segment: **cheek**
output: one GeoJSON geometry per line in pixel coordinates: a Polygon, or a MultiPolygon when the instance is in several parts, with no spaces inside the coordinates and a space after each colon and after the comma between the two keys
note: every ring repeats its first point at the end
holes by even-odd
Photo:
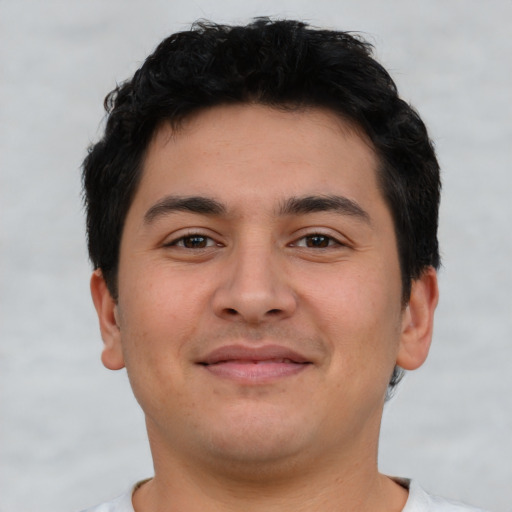
{"type": "Polygon", "coordinates": [[[350,360],[357,359],[374,360],[393,359],[398,346],[401,314],[401,292],[399,279],[387,278],[375,268],[375,271],[357,272],[341,272],[318,283],[314,290],[305,293],[304,300],[311,312],[311,317],[330,344],[332,353],[346,365],[351,367],[350,360]]]}
{"type": "Polygon", "coordinates": [[[190,308],[177,296],[161,293],[162,289],[157,286],[148,286],[143,288],[134,296],[120,304],[121,322],[121,339],[127,374],[136,399],[150,417],[157,416],[160,409],[179,407],[185,398],[183,396],[183,354],[185,343],[194,333],[191,333],[194,322],[190,320],[190,308]]]}
{"type": "Polygon", "coordinates": [[[126,311],[124,318],[131,323],[130,328],[139,335],[155,335],[161,330],[163,335],[179,336],[181,331],[187,327],[192,328],[195,324],[193,319],[202,306],[207,292],[205,288],[209,280],[172,267],[164,262],[144,262],[143,268],[130,271],[123,281],[124,287],[120,291],[120,307],[126,311]]]}
{"type": "Polygon", "coordinates": [[[332,272],[323,279],[317,274],[310,277],[316,285],[303,293],[307,302],[318,304],[319,316],[328,317],[330,322],[364,323],[368,322],[372,323],[381,321],[382,316],[386,316],[397,309],[400,300],[399,287],[390,282],[377,272],[366,269],[360,272],[354,271],[347,268],[337,272],[332,272]]]}
{"type": "Polygon", "coordinates": [[[166,284],[166,280],[156,278],[152,280],[146,272],[140,280],[124,281],[125,288],[120,290],[119,311],[122,345],[128,374],[144,374],[143,379],[150,380],[156,379],[163,369],[170,369],[180,362],[179,356],[182,350],[184,341],[189,337],[195,323],[192,319],[195,306],[193,298],[188,294],[173,292],[166,284]]]}

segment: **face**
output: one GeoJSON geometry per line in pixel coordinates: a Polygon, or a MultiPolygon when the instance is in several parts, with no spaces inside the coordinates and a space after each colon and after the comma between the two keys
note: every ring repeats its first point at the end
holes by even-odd
{"type": "Polygon", "coordinates": [[[177,133],[166,125],[158,131],[148,150],[142,180],[126,218],[120,251],[118,303],[111,300],[98,272],[93,278],[93,293],[105,340],[104,363],[112,369],[126,367],[135,394],[146,415],[151,442],[178,458],[262,462],[345,453],[376,444],[385,391],[395,363],[414,367],[427,353],[411,353],[411,333],[416,321],[408,308],[402,308],[400,270],[392,219],[376,183],[377,160],[368,141],[332,113],[314,109],[292,112],[246,105],[216,107],[191,118],[177,133]]]}

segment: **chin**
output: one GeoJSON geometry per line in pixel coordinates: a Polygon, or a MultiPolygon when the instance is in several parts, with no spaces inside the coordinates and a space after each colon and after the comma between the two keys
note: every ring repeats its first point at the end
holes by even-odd
{"type": "Polygon", "coordinates": [[[245,417],[238,421],[233,418],[228,423],[223,425],[209,426],[208,439],[208,446],[211,454],[217,461],[235,465],[239,463],[250,471],[257,468],[264,469],[267,465],[278,466],[280,461],[286,462],[295,458],[299,453],[303,453],[307,447],[309,436],[303,429],[307,423],[302,422],[298,424],[282,417],[275,417],[271,418],[259,416],[245,417]]]}

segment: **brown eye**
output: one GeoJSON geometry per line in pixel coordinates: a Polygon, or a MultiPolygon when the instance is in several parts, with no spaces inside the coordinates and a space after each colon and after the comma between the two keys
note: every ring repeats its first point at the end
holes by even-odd
{"type": "Polygon", "coordinates": [[[311,233],[313,234],[306,235],[298,239],[290,245],[294,247],[304,248],[309,249],[333,249],[346,246],[345,244],[332,236],[326,234],[320,233],[311,233]]]}
{"type": "Polygon", "coordinates": [[[311,235],[304,237],[305,246],[309,248],[326,248],[330,246],[333,241],[331,237],[324,235],[317,234],[315,235],[311,235]]]}
{"type": "Polygon", "coordinates": [[[215,245],[214,241],[210,238],[202,235],[189,235],[181,238],[175,241],[172,245],[182,247],[189,249],[203,249],[215,245]]]}

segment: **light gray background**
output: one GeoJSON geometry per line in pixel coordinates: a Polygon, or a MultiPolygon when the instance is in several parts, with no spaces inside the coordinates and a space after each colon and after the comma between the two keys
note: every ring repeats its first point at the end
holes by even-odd
{"type": "Polygon", "coordinates": [[[376,44],[378,58],[390,69],[404,96],[420,110],[436,142],[445,180],[440,233],[444,263],[440,278],[442,297],[437,316],[435,340],[427,365],[407,377],[394,401],[386,407],[381,444],[381,467],[385,472],[417,478],[429,490],[500,512],[512,511],[512,270],[511,198],[512,132],[512,1],[434,0],[261,1],[257,4],[238,1],[56,1],[0,0],[0,213],[1,233],[0,302],[1,328],[0,363],[0,512],[61,512],[75,510],[119,494],[134,480],[151,475],[151,461],[146,443],[142,415],[132,397],[124,372],[110,373],[99,362],[101,343],[88,291],[89,268],[86,257],[80,196],[79,168],[88,143],[98,137],[102,113],[101,102],[106,93],[135,70],[160,39],[201,17],[227,22],[244,22],[256,15],[299,17],[320,26],[362,31],[376,44]]]}

